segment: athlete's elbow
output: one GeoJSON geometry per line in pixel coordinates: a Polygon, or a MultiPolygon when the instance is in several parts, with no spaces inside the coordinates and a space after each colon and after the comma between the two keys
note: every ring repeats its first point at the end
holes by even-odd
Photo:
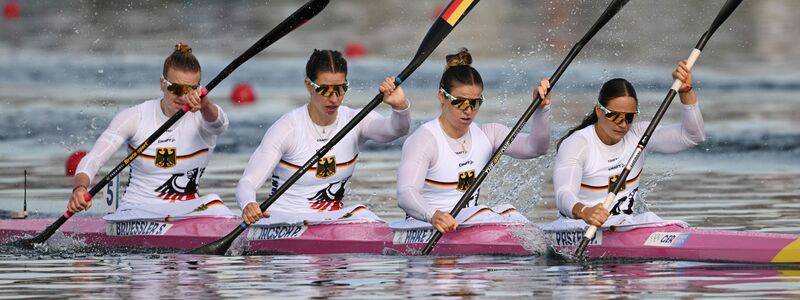
{"type": "Polygon", "coordinates": [[[702,131],[695,132],[691,132],[687,134],[686,143],[690,146],[696,146],[702,144],[706,141],[706,137],[705,132],[701,130],[702,131]]]}
{"type": "Polygon", "coordinates": [[[549,149],[549,141],[547,142],[537,143],[537,147],[535,149],[535,157],[538,157],[543,155],[546,154],[549,149]]]}

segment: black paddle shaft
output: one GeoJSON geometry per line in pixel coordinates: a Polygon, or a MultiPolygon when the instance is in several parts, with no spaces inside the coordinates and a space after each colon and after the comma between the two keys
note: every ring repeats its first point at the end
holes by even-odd
{"type": "MultiPolygon", "coordinates": [[[[467,189],[453,209],[450,213],[454,218],[464,207],[483,181],[502,157],[512,142],[521,131],[525,124],[542,102],[541,96],[537,93],[536,97],[511,130],[509,134],[504,140],[499,148],[493,153],[492,158],[484,167],[475,180],[467,189]]],[[[576,43],[554,73],[550,78],[550,87],[547,91],[548,94],[569,65],[582,49],[597,32],[629,1],[627,0],[614,0],[606,9],[601,16],[583,37],[580,41],[576,43]]],[[[431,239],[423,249],[421,254],[426,255],[430,253],[442,236],[442,232],[436,231],[431,239]]]]}
{"type": "MultiPolygon", "coordinates": [[[[384,93],[379,93],[351,120],[323,146],[299,169],[290,177],[274,192],[270,196],[267,200],[260,204],[261,211],[265,211],[287,190],[313,166],[357,125],[373,110],[383,101],[384,93]]],[[[453,29],[455,25],[450,26],[443,18],[437,18],[421,43],[415,55],[409,64],[395,77],[395,85],[398,86],[414,72],[427,58],[453,29]]],[[[464,13],[465,15],[479,0],[473,2],[464,13]]]]}
{"type": "MultiPolygon", "coordinates": [[[[434,22],[422,41],[415,55],[407,66],[395,78],[395,84],[399,86],[407,78],[423,63],[453,29],[480,0],[464,1],[454,0],[445,8],[440,16],[434,22]],[[461,8],[463,12],[457,16],[456,8],[461,8]]],[[[305,163],[263,202],[259,206],[262,212],[267,210],[276,200],[298,180],[363,119],[383,101],[384,93],[379,93],[352,119],[340,130],[305,163]]],[[[192,254],[207,254],[224,255],[235,239],[249,227],[248,223],[243,222],[230,233],[218,240],[188,252],[192,254]]]]}
{"type": "MultiPolygon", "coordinates": [[[[260,39],[242,54],[233,61],[204,87],[210,91],[242,64],[266,48],[315,16],[328,5],[329,0],[311,0],[260,39]]],[[[171,127],[189,110],[185,105],[182,110],[178,111],[172,116],[131,153],[88,191],[86,198],[87,202],[110,182],[116,176],[167,130],[171,127]]],[[[28,240],[21,240],[21,244],[29,247],[35,244],[45,242],[62,225],[73,215],[68,211],[37,236],[28,240]]]]}
{"type": "MultiPolygon", "coordinates": [[[[616,195],[621,189],[634,165],[644,150],[657,126],[674,98],[677,94],[677,90],[681,86],[681,82],[676,79],[667,94],[665,98],[660,105],[651,122],[642,136],[636,148],[619,176],[620,180],[615,183],[604,201],[604,207],[609,208],[615,199],[616,195]]],[[[702,36],[693,50],[688,60],[688,67],[691,69],[710,38],[722,23],[729,17],[743,0],[728,0],[721,9],[709,28],[702,36]]],[[[589,243],[593,238],[598,228],[590,225],[575,252],[575,257],[582,257],[589,243]]]]}

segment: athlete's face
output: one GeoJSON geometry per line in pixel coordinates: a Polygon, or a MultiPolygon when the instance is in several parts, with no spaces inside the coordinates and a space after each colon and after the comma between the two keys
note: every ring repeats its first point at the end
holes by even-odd
{"type": "Polygon", "coordinates": [[[335,87],[330,93],[324,88],[322,92],[318,92],[319,87],[324,87],[337,86],[346,84],[346,73],[321,72],[317,74],[317,78],[313,81],[316,87],[307,79],[304,81],[311,98],[309,104],[310,107],[313,113],[320,114],[320,117],[328,118],[335,117],[339,107],[343,101],[344,97],[343,91],[335,87]]]}
{"type": "MultiPolygon", "coordinates": [[[[630,129],[632,124],[628,122],[625,118],[616,119],[617,123],[606,117],[606,113],[597,105],[595,105],[595,114],[597,115],[598,121],[596,125],[596,130],[598,135],[605,144],[613,145],[620,141],[630,129]]],[[[609,110],[615,112],[632,113],[636,113],[638,104],[635,98],[628,96],[624,96],[611,99],[605,107],[609,110]]]]}
{"type": "MultiPolygon", "coordinates": [[[[478,112],[478,109],[470,107],[462,110],[461,107],[452,104],[452,101],[445,96],[440,88],[438,95],[442,109],[442,115],[448,124],[458,130],[466,130],[471,123],[472,123],[478,112]]],[[[464,98],[473,99],[482,98],[482,87],[478,85],[460,85],[452,87],[448,93],[454,97],[459,98],[464,98]]]]}
{"type": "MultiPolygon", "coordinates": [[[[163,99],[166,103],[165,107],[167,107],[169,111],[165,112],[169,115],[180,109],[180,106],[176,104],[176,100],[180,97],[176,92],[170,91],[169,85],[178,86],[182,85],[189,86],[199,86],[201,74],[197,72],[179,70],[171,68],[167,70],[165,79],[169,83],[165,83],[164,80],[160,80],[160,87],[163,93],[163,99]]],[[[178,90],[173,87],[173,90],[178,90]]]]}

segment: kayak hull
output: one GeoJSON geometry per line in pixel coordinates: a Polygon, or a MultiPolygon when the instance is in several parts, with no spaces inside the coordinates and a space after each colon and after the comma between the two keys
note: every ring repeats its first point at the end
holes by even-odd
{"type": "MultiPolygon", "coordinates": [[[[353,253],[376,254],[418,254],[432,233],[432,229],[401,230],[393,231],[385,222],[333,223],[269,226],[252,226],[243,233],[246,254],[334,254],[353,253]]],[[[217,240],[232,231],[240,222],[239,218],[195,217],[196,218],[165,221],[136,221],[109,223],[100,218],[75,218],[70,220],[59,229],[64,235],[84,243],[88,246],[113,248],[162,249],[176,251],[190,250],[217,240]]],[[[432,254],[448,255],[497,254],[527,255],[534,254],[523,248],[520,241],[512,232],[516,228],[522,228],[522,225],[494,224],[479,224],[470,226],[464,226],[455,232],[446,234],[437,245],[432,254]]],[[[53,222],[54,218],[42,219],[0,220],[0,242],[11,242],[24,237],[36,235],[53,222]]]]}
{"type": "MultiPolygon", "coordinates": [[[[460,226],[457,231],[444,234],[430,253],[434,255],[452,255],[493,254],[516,255],[526,255],[537,254],[524,248],[522,239],[515,234],[522,234],[526,229],[524,224],[513,224],[490,223],[470,226],[460,226]]],[[[434,234],[434,229],[417,229],[413,230],[395,230],[390,248],[392,253],[411,255],[419,254],[434,234]]]]}
{"type": "MultiPolygon", "coordinates": [[[[755,263],[800,263],[800,236],[795,235],[771,233],[697,229],[685,228],[678,225],[666,225],[668,226],[639,228],[626,231],[598,231],[601,233],[587,248],[586,254],[589,259],[618,259],[623,258],[636,259],[715,261],[755,263]]],[[[584,231],[545,231],[545,235],[558,253],[573,254],[584,231]]]]}

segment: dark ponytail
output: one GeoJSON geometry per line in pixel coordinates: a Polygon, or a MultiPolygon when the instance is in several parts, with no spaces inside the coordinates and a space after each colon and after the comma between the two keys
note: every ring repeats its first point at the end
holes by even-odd
{"type": "MultiPolygon", "coordinates": [[[[634,88],[631,83],[624,79],[620,78],[615,78],[604,83],[600,90],[598,97],[598,102],[605,106],[607,106],[610,100],[619,97],[629,96],[636,100],[638,106],[638,99],[634,88]]],[[[583,120],[579,125],[571,129],[561,138],[559,140],[556,147],[556,152],[563,141],[575,132],[589,126],[597,123],[598,119],[593,105],[591,111],[583,120]]]]}
{"type": "Polygon", "coordinates": [[[195,56],[192,53],[192,48],[187,44],[179,43],[175,45],[173,53],[166,58],[163,68],[163,75],[166,76],[169,69],[191,72],[201,72],[201,68],[199,63],[195,56]]]}
{"type": "Polygon", "coordinates": [[[347,62],[339,51],[331,50],[319,50],[315,48],[306,65],[306,77],[313,81],[317,80],[317,75],[322,72],[339,73],[343,73],[347,76],[347,62]]]}
{"type": "Polygon", "coordinates": [[[466,48],[460,48],[458,53],[449,55],[446,56],[447,65],[440,81],[440,87],[444,88],[447,92],[451,92],[451,90],[454,86],[469,85],[479,85],[483,90],[483,84],[482,79],[477,70],[470,66],[472,62],[472,57],[466,48]]]}

